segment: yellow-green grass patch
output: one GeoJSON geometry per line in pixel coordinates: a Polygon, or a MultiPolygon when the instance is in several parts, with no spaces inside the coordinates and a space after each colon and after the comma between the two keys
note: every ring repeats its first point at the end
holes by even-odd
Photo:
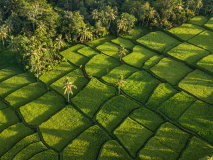
{"type": "Polygon", "coordinates": [[[151,138],[142,150],[140,150],[139,154],[139,158],[142,160],[175,160],[177,159],[179,154],[174,151],[161,143],[155,138],[151,138]]]}
{"type": "Polygon", "coordinates": [[[138,151],[143,145],[153,134],[153,132],[152,132],[141,125],[135,121],[128,117],[114,132],[115,135],[127,149],[133,157],[136,157],[136,154],[138,151]]]}
{"type": "Polygon", "coordinates": [[[103,146],[100,153],[98,160],[133,160],[126,152],[119,144],[118,142],[114,140],[109,140],[111,141],[106,142],[103,146]]]}
{"type": "Polygon", "coordinates": [[[143,103],[146,103],[150,95],[154,89],[160,82],[151,75],[145,71],[138,71],[133,74],[128,78],[126,80],[127,84],[126,82],[124,86],[121,87],[121,88],[124,92],[133,98],[143,103]]]}
{"type": "Polygon", "coordinates": [[[8,107],[4,102],[0,101],[0,110],[4,109],[8,107]]]}
{"type": "Polygon", "coordinates": [[[149,69],[155,65],[163,58],[165,57],[162,55],[154,55],[154,56],[150,58],[150,59],[145,62],[143,68],[148,70],[149,69]]]}
{"type": "Polygon", "coordinates": [[[3,81],[11,77],[24,72],[24,71],[20,66],[16,65],[14,66],[10,66],[6,68],[0,70],[0,81],[3,81]]]}
{"type": "Polygon", "coordinates": [[[5,108],[5,109],[0,110],[0,132],[1,132],[8,127],[19,122],[19,119],[14,110],[13,110],[9,108],[5,108]]]}
{"type": "Polygon", "coordinates": [[[105,128],[110,132],[114,130],[131,112],[133,110],[140,107],[140,105],[121,95],[122,96],[118,96],[114,97],[108,101],[102,106],[101,110],[97,113],[96,120],[105,128]]]}
{"type": "Polygon", "coordinates": [[[160,106],[160,104],[167,100],[168,99],[176,93],[177,93],[177,89],[176,91],[170,84],[166,83],[160,83],[156,88],[150,97],[147,103],[146,104],[148,105],[156,108],[160,106]]]}
{"type": "Polygon", "coordinates": [[[31,129],[27,127],[22,123],[18,123],[18,124],[13,125],[7,128],[0,133],[0,147],[1,145],[0,153],[0,157],[5,153],[11,149],[15,144],[25,137],[31,134],[33,134],[34,131],[31,129]]]}
{"type": "Polygon", "coordinates": [[[199,70],[195,70],[189,74],[180,82],[178,86],[183,89],[201,99],[202,100],[211,104],[213,104],[213,76],[210,76],[210,75],[199,70]]]}
{"type": "Polygon", "coordinates": [[[208,104],[201,101],[196,101],[195,103],[190,106],[188,110],[180,117],[179,122],[182,125],[187,128],[188,128],[194,132],[198,133],[201,136],[207,140],[211,143],[213,143],[213,115],[212,117],[213,110],[213,106],[208,104]]]}
{"type": "Polygon", "coordinates": [[[97,49],[101,51],[103,53],[109,56],[113,57],[117,59],[119,59],[119,55],[118,50],[119,52],[119,46],[118,45],[111,42],[106,42],[103,44],[98,46],[97,49]]]}
{"type": "Polygon", "coordinates": [[[82,48],[77,51],[79,53],[89,58],[91,58],[96,55],[99,54],[98,52],[93,49],[89,47],[86,47],[86,46],[82,48]]]}
{"type": "Polygon", "coordinates": [[[68,143],[87,128],[93,124],[70,105],[68,105],[59,112],[54,115],[49,119],[45,122],[40,125],[39,128],[41,132],[45,142],[51,147],[57,150],[57,151],[61,151],[68,143]]]}
{"type": "Polygon", "coordinates": [[[110,41],[113,41],[111,42],[118,44],[118,45],[122,45],[127,49],[131,50],[135,45],[132,41],[129,40],[124,38],[119,37],[110,41]]]}
{"type": "Polygon", "coordinates": [[[166,122],[158,129],[156,135],[155,134],[154,138],[167,147],[171,149],[177,153],[181,153],[182,150],[185,146],[187,142],[190,135],[187,133],[179,129],[179,128],[168,122],[166,122]]]}
{"type": "Polygon", "coordinates": [[[43,151],[37,154],[28,160],[58,160],[58,154],[54,151],[50,149],[43,151]]]}
{"type": "Polygon", "coordinates": [[[203,68],[213,73],[213,55],[209,55],[200,60],[197,64],[198,66],[203,68]]]}
{"type": "Polygon", "coordinates": [[[159,125],[163,123],[164,121],[160,116],[155,113],[144,107],[143,107],[141,108],[140,108],[134,111],[134,112],[129,116],[133,119],[154,132],[159,126],[159,125]]]}
{"type": "Polygon", "coordinates": [[[161,31],[157,31],[155,32],[151,32],[148,34],[138,39],[137,38],[137,42],[152,49],[156,50],[160,52],[162,52],[168,47],[176,43],[179,43],[179,41],[172,37],[161,31]]]}
{"type": "Polygon", "coordinates": [[[142,69],[142,67],[147,60],[156,55],[157,55],[157,54],[141,46],[137,45],[133,48],[133,52],[123,58],[122,58],[124,62],[140,69],[141,67],[142,69]]]}
{"type": "Polygon", "coordinates": [[[71,82],[73,82],[71,83],[77,87],[77,89],[73,88],[72,89],[73,94],[70,94],[70,97],[74,97],[88,82],[89,81],[88,79],[84,77],[84,75],[82,71],[82,69],[77,69],[69,73],[55,82],[50,85],[51,89],[52,88],[62,95],[67,99],[68,99],[68,95],[66,94],[64,94],[64,90],[63,88],[64,84],[63,83],[65,79],[65,77],[69,77],[71,82]]]}
{"type": "Polygon", "coordinates": [[[70,159],[79,160],[93,160],[97,159],[99,152],[102,146],[106,141],[110,140],[110,137],[100,128],[96,125],[91,127],[85,131],[79,136],[75,139],[64,149],[63,154],[63,160],[72,160],[70,159]]]}
{"type": "Polygon", "coordinates": [[[213,17],[211,17],[205,25],[207,27],[213,30],[213,17]]]}
{"type": "Polygon", "coordinates": [[[213,32],[207,30],[203,32],[193,38],[188,41],[189,42],[200,47],[209,51],[213,53],[213,46],[212,48],[213,40],[213,32]]]}
{"type": "Polygon", "coordinates": [[[58,111],[65,106],[65,102],[63,98],[56,94],[55,92],[52,91],[48,92],[41,97],[19,108],[21,113],[24,118],[25,122],[31,125],[40,125],[40,124],[48,119],[54,114],[58,111]]]}
{"type": "Polygon", "coordinates": [[[112,35],[108,35],[102,38],[98,39],[88,42],[87,41],[87,45],[91,46],[89,47],[95,48],[100,45],[106,42],[112,41],[111,40],[116,38],[116,37],[112,35]]]}
{"type": "Polygon", "coordinates": [[[18,89],[27,85],[36,81],[35,79],[31,77],[28,73],[22,73],[24,74],[19,74],[8,79],[4,81],[0,82],[0,97],[4,98],[5,97],[18,89]]]}
{"type": "Polygon", "coordinates": [[[76,67],[72,65],[67,62],[63,62],[57,66],[52,70],[45,73],[42,76],[41,75],[39,79],[43,81],[45,84],[49,85],[51,84],[65,75],[70,72],[76,69],[76,67]]]}
{"type": "Polygon", "coordinates": [[[190,64],[194,64],[195,63],[201,59],[209,54],[209,52],[200,48],[185,42],[181,44],[169,51],[168,54],[176,58],[186,62],[190,64]]]}
{"type": "Polygon", "coordinates": [[[120,78],[121,76],[122,75],[124,79],[128,78],[130,75],[139,70],[135,68],[124,64],[125,65],[122,65],[118,67],[117,67],[112,70],[106,75],[102,77],[103,80],[107,82],[112,84],[116,84],[120,78]]]}
{"type": "Polygon", "coordinates": [[[182,79],[190,72],[193,70],[187,66],[186,65],[182,63],[177,61],[170,58],[163,58],[158,64],[151,68],[151,70],[154,74],[170,83],[173,85],[175,85],[182,79]]]}
{"type": "Polygon", "coordinates": [[[189,95],[183,91],[180,92],[176,94],[168,100],[161,104],[159,108],[158,109],[168,117],[172,120],[177,120],[187,109],[190,105],[196,101],[196,100],[193,96],[189,95]]]}
{"type": "Polygon", "coordinates": [[[202,160],[200,159],[205,160],[210,160],[210,159],[206,157],[212,157],[213,153],[213,147],[201,140],[195,137],[193,137],[190,142],[188,146],[183,152],[180,158],[178,159],[181,160],[199,160],[197,159],[202,160]]]}
{"type": "Polygon", "coordinates": [[[100,105],[110,98],[114,96],[116,93],[116,89],[113,87],[102,83],[98,80],[96,78],[92,78],[92,79],[85,88],[81,91],[73,98],[71,100],[74,104],[86,114],[90,117],[93,117],[96,111],[99,109],[100,105]]]}
{"type": "Polygon", "coordinates": [[[189,23],[201,26],[202,26],[209,20],[204,16],[197,16],[193,18],[189,21],[189,23]]]}
{"type": "Polygon", "coordinates": [[[17,90],[6,97],[5,100],[9,102],[11,106],[15,108],[19,108],[19,107],[28,103],[38,98],[43,95],[43,94],[47,92],[46,85],[40,82],[35,82],[37,83],[32,83],[17,90]]]}
{"type": "Polygon", "coordinates": [[[22,150],[30,144],[37,142],[41,141],[40,140],[39,135],[36,133],[33,134],[28,136],[24,138],[17,143],[13,146],[12,146],[10,150],[4,154],[1,158],[1,160],[11,160],[22,150]]]}
{"type": "Polygon", "coordinates": [[[200,33],[205,30],[205,29],[195,25],[191,24],[184,23],[186,24],[182,24],[181,26],[170,29],[169,32],[180,38],[185,41],[189,40],[190,39],[200,33]]]}
{"type": "Polygon", "coordinates": [[[118,61],[111,57],[101,54],[94,56],[85,66],[86,73],[91,76],[93,76],[99,78],[100,78],[105,75],[114,68],[120,66],[120,63],[118,61]]]}

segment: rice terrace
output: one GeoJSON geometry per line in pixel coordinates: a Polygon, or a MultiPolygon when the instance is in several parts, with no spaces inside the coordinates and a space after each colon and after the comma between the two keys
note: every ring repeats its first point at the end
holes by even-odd
{"type": "Polygon", "coordinates": [[[109,35],[99,39],[82,44],[77,44],[64,50],[59,53],[65,60],[50,71],[40,76],[38,81],[32,74],[24,71],[14,59],[15,53],[1,50],[0,57],[0,160],[116,160],[190,160],[207,159],[213,156],[213,17],[198,16],[180,26],[169,29],[145,32],[139,27],[135,28],[132,34],[128,36],[117,36],[109,35]],[[77,88],[72,88],[73,94],[69,94],[70,104],[68,98],[63,89],[63,81],[67,76],[77,88]],[[121,44],[128,52],[120,58],[118,51],[121,44]],[[120,95],[116,84],[122,75],[124,84],[120,86],[120,95]]]}

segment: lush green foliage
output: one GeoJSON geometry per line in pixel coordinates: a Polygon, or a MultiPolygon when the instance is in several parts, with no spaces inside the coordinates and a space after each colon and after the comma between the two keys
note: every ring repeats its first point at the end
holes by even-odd
{"type": "Polygon", "coordinates": [[[209,20],[204,16],[197,16],[193,18],[189,21],[189,23],[197,25],[202,26],[205,24],[207,24],[205,23],[209,20]]]}
{"type": "Polygon", "coordinates": [[[11,106],[15,108],[19,108],[19,107],[28,103],[38,98],[44,94],[46,92],[47,92],[46,86],[42,83],[40,82],[36,82],[38,83],[32,83],[18,90],[17,90],[6,97],[5,96],[5,100],[9,102],[11,106]]]}
{"type": "Polygon", "coordinates": [[[190,72],[193,70],[184,64],[170,58],[163,58],[158,64],[151,68],[151,71],[158,76],[163,79],[164,79],[173,85],[175,85],[190,72]]]}
{"type": "Polygon", "coordinates": [[[11,66],[0,70],[0,81],[3,81],[9,78],[18,74],[22,73],[23,71],[19,66],[15,65],[16,66],[11,66]]]}
{"type": "Polygon", "coordinates": [[[213,73],[213,55],[208,55],[210,56],[207,56],[200,60],[197,64],[198,66],[203,68],[213,73]]]}
{"type": "Polygon", "coordinates": [[[97,110],[99,109],[100,105],[110,98],[115,95],[116,91],[116,89],[115,88],[111,86],[107,86],[107,85],[102,83],[95,78],[92,78],[91,80],[86,87],[73,98],[72,99],[71,101],[80,109],[86,114],[90,117],[93,117],[97,110]],[[82,97],[85,100],[83,101],[82,102],[82,97]],[[97,98],[98,96],[98,100],[97,98]]]}
{"type": "Polygon", "coordinates": [[[196,70],[186,76],[179,84],[178,86],[183,89],[199,98],[204,101],[209,102],[207,103],[213,104],[213,100],[212,102],[213,96],[213,77],[199,70],[196,70]]]}
{"type": "Polygon", "coordinates": [[[89,47],[84,47],[80,49],[77,51],[77,52],[89,58],[91,58],[96,55],[98,54],[98,52],[89,47]]]}
{"type": "Polygon", "coordinates": [[[135,45],[132,41],[119,37],[110,41],[114,42],[112,43],[116,43],[116,44],[125,46],[125,48],[130,49],[132,49],[135,45]]]}
{"type": "Polygon", "coordinates": [[[8,51],[2,51],[4,52],[0,52],[0,62],[1,66],[0,64],[0,69],[2,69],[8,67],[8,66],[17,64],[16,58],[16,54],[14,52],[8,51]]]}

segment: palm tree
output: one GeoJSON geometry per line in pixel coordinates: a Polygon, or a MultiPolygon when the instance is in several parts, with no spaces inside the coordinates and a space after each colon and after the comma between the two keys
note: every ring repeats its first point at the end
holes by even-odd
{"type": "Polygon", "coordinates": [[[94,9],[92,12],[92,19],[93,19],[97,20],[99,17],[99,13],[97,9],[94,9]]]}
{"type": "Polygon", "coordinates": [[[62,47],[66,44],[65,43],[62,38],[62,37],[61,33],[60,36],[59,34],[57,39],[56,37],[55,44],[57,50],[57,54],[59,54],[59,51],[61,48],[62,47]]]}
{"type": "Polygon", "coordinates": [[[0,35],[3,45],[3,49],[5,49],[4,44],[4,39],[8,37],[7,31],[8,33],[7,27],[4,23],[0,28],[0,35]]]}
{"type": "Polygon", "coordinates": [[[17,52],[19,49],[20,38],[19,37],[15,37],[14,39],[14,36],[10,36],[10,40],[8,40],[9,43],[8,48],[9,48],[13,51],[17,52]]]}
{"type": "Polygon", "coordinates": [[[123,85],[124,86],[125,83],[127,83],[124,79],[123,75],[121,75],[119,80],[116,84],[117,87],[118,85],[118,93],[120,96],[120,89],[123,85]]]}
{"type": "Polygon", "coordinates": [[[119,52],[120,62],[121,60],[124,54],[125,57],[127,52],[128,52],[122,44],[121,44],[119,48],[118,54],[119,52]]]}
{"type": "Polygon", "coordinates": [[[73,96],[72,88],[78,89],[77,88],[74,84],[73,86],[73,82],[71,82],[69,77],[65,77],[63,84],[64,84],[63,88],[64,90],[64,94],[67,94],[68,96],[68,103],[69,101],[69,94],[72,94],[73,96]]]}
{"type": "Polygon", "coordinates": [[[88,27],[87,28],[86,23],[82,28],[82,30],[80,32],[80,42],[81,40],[84,44],[85,42],[85,41],[92,38],[92,34],[88,27]]]}

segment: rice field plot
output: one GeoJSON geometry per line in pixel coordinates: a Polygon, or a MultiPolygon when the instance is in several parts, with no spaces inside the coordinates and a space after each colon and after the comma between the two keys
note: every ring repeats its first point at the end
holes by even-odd
{"type": "Polygon", "coordinates": [[[210,76],[210,75],[199,70],[195,70],[189,74],[182,80],[180,82],[178,85],[179,87],[195,96],[208,103],[213,104],[213,76],[210,76]]]}
{"type": "Polygon", "coordinates": [[[179,43],[179,41],[172,37],[161,31],[157,31],[155,32],[151,32],[148,34],[138,39],[137,38],[137,42],[145,46],[157,51],[162,52],[166,49],[171,46],[179,43]]]}
{"type": "Polygon", "coordinates": [[[127,39],[126,39],[119,37],[110,41],[112,41],[112,42],[118,45],[122,45],[127,49],[131,50],[135,45],[133,42],[127,39]]]}
{"type": "Polygon", "coordinates": [[[156,55],[152,57],[144,63],[143,68],[147,70],[148,70],[152,67],[158,63],[159,63],[160,60],[164,58],[164,56],[162,55],[156,55]]]}
{"type": "Polygon", "coordinates": [[[30,160],[59,160],[58,155],[56,152],[50,149],[40,152],[29,159],[30,160]]]}
{"type": "Polygon", "coordinates": [[[197,25],[202,26],[208,22],[208,18],[204,16],[197,16],[193,18],[189,21],[189,23],[197,25]]]}
{"type": "Polygon", "coordinates": [[[99,109],[100,105],[115,95],[117,91],[116,90],[114,87],[104,84],[95,78],[92,78],[91,80],[86,87],[73,98],[71,100],[77,107],[87,115],[92,118],[98,109],[99,109]],[[84,99],[83,101],[81,100],[84,99]]]}
{"type": "Polygon", "coordinates": [[[5,103],[0,100],[0,110],[4,109],[8,107],[5,103]]]}
{"type": "Polygon", "coordinates": [[[94,56],[85,66],[85,68],[87,75],[92,76],[99,78],[100,78],[105,75],[110,71],[116,67],[120,66],[120,63],[118,61],[111,57],[101,54],[94,56]]]}
{"type": "Polygon", "coordinates": [[[89,58],[91,58],[96,55],[99,54],[98,52],[93,49],[89,47],[86,46],[82,48],[77,51],[79,53],[89,58]]]}
{"type": "Polygon", "coordinates": [[[19,74],[23,73],[23,69],[19,66],[17,65],[13,65],[15,66],[10,66],[6,68],[0,70],[0,82],[5,80],[9,78],[18,74],[19,74]]]}
{"type": "Polygon", "coordinates": [[[197,46],[209,51],[212,53],[213,53],[213,46],[212,48],[213,40],[213,32],[211,31],[207,31],[207,30],[203,32],[189,40],[188,42],[192,44],[197,45],[197,46]]]}
{"type": "Polygon", "coordinates": [[[175,85],[182,79],[190,72],[193,70],[187,66],[186,65],[182,63],[177,61],[170,58],[163,58],[158,64],[151,68],[151,70],[154,74],[170,83],[173,85],[175,85]]]}
{"type": "Polygon", "coordinates": [[[205,25],[207,27],[212,30],[213,30],[213,17],[211,17],[205,25]]]}
{"type": "Polygon", "coordinates": [[[187,63],[192,65],[199,61],[201,59],[209,54],[209,52],[198,47],[190,44],[186,42],[183,43],[172,49],[168,52],[167,53],[172,56],[187,63]]]}
{"type": "Polygon", "coordinates": [[[5,51],[0,52],[0,69],[2,69],[8,67],[12,65],[17,65],[16,56],[18,55],[15,53],[7,50],[5,51]]]}
{"type": "Polygon", "coordinates": [[[198,60],[197,66],[198,66],[212,73],[213,73],[213,55],[209,55],[205,57],[199,61],[198,60]]]}
{"type": "Polygon", "coordinates": [[[133,48],[133,52],[122,58],[122,60],[126,63],[139,69],[141,69],[146,61],[150,59],[152,57],[157,55],[156,53],[149,50],[141,46],[137,45],[133,48]]]}
{"type": "Polygon", "coordinates": [[[204,31],[205,29],[201,27],[191,24],[189,24],[185,23],[187,24],[182,24],[181,26],[170,29],[169,32],[170,33],[185,41],[187,41],[195,36],[200,33],[204,31]]]}
{"type": "Polygon", "coordinates": [[[102,38],[91,41],[86,43],[88,45],[92,48],[95,48],[100,45],[106,42],[110,42],[111,40],[116,38],[117,37],[112,35],[108,35],[102,38]]]}

